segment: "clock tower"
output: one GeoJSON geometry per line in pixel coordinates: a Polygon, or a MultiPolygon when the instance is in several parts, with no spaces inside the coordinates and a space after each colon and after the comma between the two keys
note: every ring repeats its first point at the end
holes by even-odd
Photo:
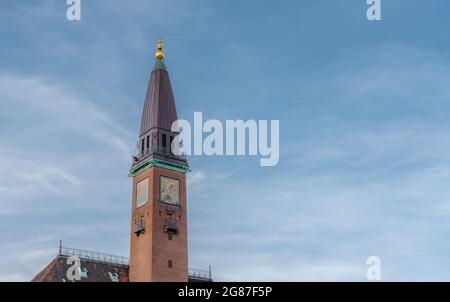
{"type": "Polygon", "coordinates": [[[130,175],[133,179],[130,258],[129,275],[130,282],[188,282],[188,264],[186,198],[186,173],[190,170],[186,158],[172,154],[171,145],[178,133],[171,131],[172,125],[177,119],[176,107],[168,72],[164,62],[164,53],[161,39],[157,45],[155,56],[156,60],[149,82],[143,110],[138,145],[138,151],[133,157],[130,175]]]}

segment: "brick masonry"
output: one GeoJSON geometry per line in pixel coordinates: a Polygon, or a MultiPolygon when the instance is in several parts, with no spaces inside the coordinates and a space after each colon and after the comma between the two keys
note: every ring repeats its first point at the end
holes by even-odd
{"type": "Polygon", "coordinates": [[[130,282],[188,282],[188,260],[186,200],[186,178],[185,174],[156,167],[152,167],[135,176],[133,180],[132,212],[131,229],[130,263],[129,276],[130,282]],[[180,194],[181,204],[179,207],[160,203],[160,175],[180,180],[180,194]],[[136,210],[136,190],[138,182],[149,178],[148,196],[149,202],[136,210]],[[171,240],[169,240],[169,235],[165,230],[165,219],[169,215],[178,221],[178,230],[177,234],[173,234],[171,240]],[[144,220],[145,228],[145,232],[137,236],[134,231],[134,226],[140,219],[144,220]],[[169,261],[172,261],[172,267],[169,267],[169,261]]]}

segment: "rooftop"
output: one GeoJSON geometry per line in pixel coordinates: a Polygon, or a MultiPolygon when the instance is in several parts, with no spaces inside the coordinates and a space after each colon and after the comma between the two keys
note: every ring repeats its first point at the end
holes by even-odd
{"type": "MultiPolygon", "coordinates": [[[[69,260],[70,257],[76,257],[80,259],[79,275],[81,279],[77,282],[129,282],[129,258],[114,255],[67,247],[64,247],[60,241],[59,252],[53,261],[37,275],[33,278],[32,282],[69,282],[68,276],[68,272],[74,265],[73,261],[69,260]]],[[[211,267],[207,270],[202,270],[190,268],[188,276],[189,282],[213,282],[211,267]]]]}

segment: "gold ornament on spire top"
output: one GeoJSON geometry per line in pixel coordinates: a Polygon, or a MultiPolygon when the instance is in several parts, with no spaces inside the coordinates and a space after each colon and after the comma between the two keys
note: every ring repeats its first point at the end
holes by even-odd
{"type": "Polygon", "coordinates": [[[157,50],[155,54],[155,58],[160,61],[164,59],[165,55],[164,51],[163,50],[163,43],[161,39],[160,39],[157,44],[157,50]]]}

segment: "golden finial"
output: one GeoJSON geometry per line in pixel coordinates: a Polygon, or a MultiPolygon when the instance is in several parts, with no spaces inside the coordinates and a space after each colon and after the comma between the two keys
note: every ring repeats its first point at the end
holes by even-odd
{"type": "Polygon", "coordinates": [[[165,55],[163,49],[163,44],[161,39],[160,38],[157,44],[157,50],[155,54],[155,58],[160,61],[164,59],[165,55]]]}

